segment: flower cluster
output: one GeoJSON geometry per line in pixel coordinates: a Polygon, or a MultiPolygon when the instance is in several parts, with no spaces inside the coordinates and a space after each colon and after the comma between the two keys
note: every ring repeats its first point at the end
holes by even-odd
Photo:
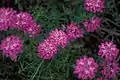
{"type": "Polygon", "coordinates": [[[99,47],[99,50],[98,55],[102,57],[104,59],[108,61],[115,60],[118,55],[119,51],[119,49],[117,49],[116,45],[113,44],[113,42],[107,42],[109,41],[102,43],[101,44],[99,47]]]}
{"type": "MultiPolygon", "coordinates": [[[[103,65],[99,66],[100,68],[101,66],[100,71],[102,75],[101,77],[97,78],[97,80],[109,80],[115,77],[116,77],[116,76],[120,71],[120,67],[116,59],[118,56],[119,51],[116,46],[116,45],[113,44],[113,42],[106,41],[105,43],[100,43],[102,44],[98,47],[100,48],[98,54],[102,59],[104,59],[102,64],[103,65]]],[[[93,79],[95,76],[96,71],[98,68],[98,64],[95,62],[93,58],[89,58],[85,56],[84,57],[77,60],[76,62],[75,71],[74,69],[74,74],[77,74],[77,77],[80,79],[86,79],[84,80],[93,79]]]]}
{"type": "Polygon", "coordinates": [[[42,43],[39,43],[38,50],[38,56],[42,58],[42,59],[49,60],[53,58],[56,54],[58,50],[57,46],[53,44],[55,43],[53,42],[49,39],[44,40],[42,43]]]}
{"type": "Polygon", "coordinates": [[[77,77],[80,79],[88,79],[86,80],[90,79],[93,79],[94,78],[97,71],[98,65],[93,58],[89,57],[91,58],[89,58],[85,56],[84,57],[77,60],[76,62],[75,71],[74,69],[74,74],[77,74],[77,77]]]}
{"type": "Polygon", "coordinates": [[[12,10],[14,9],[8,8],[0,8],[0,30],[8,30],[8,28],[13,29],[18,29],[24,31],[24,32],[29,34],[30,37],[33,37],[39,34],[41,29],[40,30],[40,25],[37,25],[35,21],[35,19],[34,21],[32,17],[29,13],[25,12],[21,12],[17,14],[16,11],[12,10]]]}
{"type": "Polygon", "coordinates": [[[84,31],[78,27],[80,26],[75,23],[72,23],[68,25],[66,30],[67,36],[68,34],[68,39],[71,40],[75,40],[75,39],[83,37],[84,31]]]}
{"type": "Polygon", "coordinates": [[[84,7],[85,5],[85,9],[90,12],[96,13],[97,12],[103,12],[105,7],[104,4],[105,4],[105,0],[84,0],[85,2],[84,7]]]}
{"type": "Polygon", "coordinates": [[[17,57],[23,50],[23,41],[21,40],[20,39],[18,36],[12,35],[2,40],[0,47],[0,48],[3,52],[3,56],[4,55],[11,58],[13,61],[16,61],[17,57]]]}
{"type": "MultiPolygon", "coordinates": [[[[49,32],[49,35],[47,39],[41,43],[39,44],[38,49],[38,56],[39,56],[44,59],[50,59],[54,57],[54,54],[55,56],[58,50],[57,48],[60,47],[64,48],[68,44],[69,40],[73,40],[77,38],[83,37],[84,31],[80,29],[78,25],[75,23],[71,23],[70,26],[69,24],[65,30],[65,32],[62,30],[58,29],[52,30],[53,31],[49,32]],[[51,47],[55,49],[54,50],[50,49],[52,50],[48,52],[50,53],[46,52],[47,49],[43,49],[40,47],[44,47],[42,45],[50,47],[53,46],[51,47]]],[[[45,47],[43,48],[48,48],[46,47],[45,47]]]]}
{"type": "Polygon", "coordinates": [[[83,24],[85,27],[88,33],[89,32],[93,32],[100,27],[101,21],[102,20],[98,17],[92,17],[91,19],[87,20],[84,21],[83,24]]]}
{"type": "Polygon", "coordinates": [[[65,32],[61,30],[56,29],[52,31],[49,33],[49,38],[53,40],[55,45],[61,46],[63,48],[67,45],[68,41],[68,37],[66,33],[65,32]]]}
{"type": "Polygon", "coordinates": [[[36,22],[35,22],[30,14],[26,12],[21,12],[17,14],[16,13],[14,24],[12,27],[12,28],[16,28],[21,30],[25,32],[26,33],[28,33],[30,37],[33,37],[39,34],[40,32],[40,25],[37,25],[36,22]]]}
{"type": "Polygon", "coordinates": [[[38,57],[39,55],[42,59],[46,60],[50,60],[51,59],[57,54],[58,48],[60,46],[63,48],[67,45],[68,41],[68,40],[67,36],[65,32],[61,30],[56,29],[54,30],[49,33],[49,37],[46,39],[41,43],[39,43],[38,50],[38,57]]]}
{"type": "Polygon", "coordinates": [[[104,62],[103,64],[103,68],[101,72],[105,77],[105,79],[106,79],[110,80],[111,78],[116,77],[116,76],[120,70],[120,68],[116,60],[115,60],[111,62],[104,62]]]}
{"type": "Polygon", "coordinates": [[[103,64],[102,62],[102,72],[101,70],[102,75],[106,76],[103,78],[106,80],[112,79],[110,78],[116,77],[117,74],[120,70],[120,68],[117,62],[116,57],[117,59],[119,52],[119,48],[118,50],[115,44],[112,43],[114,42],[107,41],[103,43],[100,43],[102,44],[98,47],[100,48],[98,53],[99,57],[100,55],[102,59],[103,58],[105,60],[103,64]]]}
{"type": "Polygon", "coordinates": [[[13,22],[13,18],[16,13],[16,11],[15,11],[11,8],[0,8],[0,31],[4,31],[8,30],[9,27],[12,26],[13,22]]]}
{"type": "MultiPolygon", "coordinates": [[[[103,80],[103,77],[99,77],[99,78],[96,79],[98,80],[103,80]]],[[[105,80],[105,79],[104,78],[104,80],[105,80]]]]}

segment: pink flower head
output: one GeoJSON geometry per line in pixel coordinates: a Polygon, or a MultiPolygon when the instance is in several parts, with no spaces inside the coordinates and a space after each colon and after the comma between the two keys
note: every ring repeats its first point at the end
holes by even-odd
{"type": "Polygon", "coordinates": [[[88,32],[93,32],[100,27],[101,21],[102,20],[98,17],[92,17],[92,18],[83,22],[83,24],[88,32]]]}
{"type": "Polygon", "coordinates": [[[16,13],[15,18],[16,18],[13,26],[15,28],[21,29],[23,26],[27,26],[33,23],[33,21],[32,17],[29,13],[25,12],[21,12],[17,14],[16,13]]]}
{"type": "Polygon", "coordinates": [[[102,71],[101,71],[104,76],[105,76],[105,80],[107,79],[110,80],[112,78],[116,77],[117,73],[120,72],[120,68],[117,62],[118,61],[113,60],[115,61],[108,61],[103,63],[103,67],[102,71]]]}
{"type": "Polygon", "coordinates": [[[48,39],[47,38],[44,42],[40,43],[39,42],[38,51],[38,56],[45,60],[49,60],[53,58],[57,53],[58,49],[56,45],[55,45],[48,39]]]}
{"type": "Polygon", "coordinates": [[[15,11],[11,8],[0,8],[0,30],[4,30],[4,31],[8,30],[9,27],[12,26],[13,22],[12,23],[15,13],[17,12],[15,11]]]}
{"type": "Polygon", "coordinates": [[[2,40],[0,47],[0,48],[3,52],[3,56],[4,55],[11,58],[13,61],[16,61],[17,57],[23,50],[23,42],[24,41],[20,40],[21,39],[17,36],[12,35],[6,38],[7,39],[2,40]]]}
{"type": "Polygon", "coordinates": [[[35,23],[36,24],[32,24],[28,26],[24,26],[23,29],[23,31],[29,35],[29,37],[34,37],[38,35],[39,35],[39,34],[41,30],[40,25],[38,25],[35,23]]]}
{"type": "Polygon", "coordinates": [[[49,38],[53,40],[54,40],[54,44],[60,46],[62,46],[63,49],[67,44],[68,43],[68,39],[67,35],[64,31],[56,29],[52,31],[49,33],[49,38]]]}
{"type": "Polygon", "coordinates": [[[30,14],[26,12],[20,12],[20,13],[16,15],[16,17],[15,21],[16,19],[15,23],[12,28],[16,28],[21,30],[25,32],[26,33],[28,33],[30,37],[33,37],[39,34],[41,30],[40,27],[40,25],[37,25],[36,22],[35,22],[30,14]]]}
{"type": "Polygon", "coordinates": [[[103,80],[103,78],[101,77],[99,78],[96,79],[98,80],[103,80]]]}
{"type": "Polygon", "coordinates": [[[75,74],[79,75],[77,77],[80,79],[88,79],[86,80],[91,79],[93,79],[94,78],[97,71],[98,65],[93,58],[89,58],[85,56],[84,57],[77,60],[76,62],[75,71],[74,69],[74,74],[75,74]]]}
{"type": "Polygon", "coordinates": [[[110,61],[116,59],[116,57],[117,57],[119,53],[119,49],[117,49],[116,45],[113,44],[113,42],[103,42],[105,43],[101,43],[100,47],[99,45],[99,50],[98,55],[105,59],[105,60],[110,61]]]}
{"type": "Polygon", "coordinates": [[[68,25],[66,31],[67,34],[69,39],[71,40],[75,40],[74,39],[83,37],[83,35],[84,31],[78,27],[80,26],[75,23],[72,23],[68,25]]]}
{"type": "Polygon", "coordinates": [[[94,13],[99,12],[103,12],[105,7],[104,3],[105,5],[105,0],[85,0],[85,4],[84,5],[86,10],[94,13]]]}

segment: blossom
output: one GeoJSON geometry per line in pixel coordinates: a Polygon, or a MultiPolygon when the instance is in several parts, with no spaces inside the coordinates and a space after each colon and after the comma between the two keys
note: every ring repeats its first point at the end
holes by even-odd
{"type": "Polygon", "coordinates": [[[87,20],[84,21],[83,24],[87,31],[89,32],[93,32],[100,27],[101,21],[102,20],[98,17],[92,17],[91,19],[87,20]]]}
{"type": "Polygon", "coordinates": [[[83,0],[85,1],[84,5],[86,10],[94,13],[99,12],[103,12],[105,7],[104,3],[105,5],[105,0],[83,0]]]}
{"type": "Polygon", "coordinates": [[[75,40],[74,39],[83,37],[83,35],[84,31],[81,29],[79,27],[76,23],[72,23],[68,25],[66,31],[67,34],[69,39],[71,40],[75,40]]]}
{"type": "Polygon", "coordinates": [[[77,60],[76,62],[75,71],[74,69],[74,74],[77,74],[77,77],[80,79],[88,79],[86,80],[90,79],[93,79],[95,76],[96,71],[97,72],[98,65],[93,58],[89,57],[89,58],[86,56],[84,56],[84,57],[77,60]]]}
{"type": "Polygon", "coordinates": [[[21,12],[19,13],[13,16],[15,16],[15,19],[13,27],[15,28],[22,29],[23,26],[28,26],[28,25],[33,23],[33,21],[32,17],[29,13],[25,12],[21,12]]]}
{"type": "Polygon", "coordinates": [[[98,80],[103,80],[103,77],[99,77],[99,78],[96,79],[98,80]]]}
{"type": "Polygon", "coordinates": [[[10,36],[2,40],[0,47],[0,48],[3,52],[3,56],[4,55],[11,58],[13,61],[16,61],[17,57],[23,50],[23,40],[19,40],[21,39],[17,36],[13,35],[10,36]]]}
{"type": "Polygon", "coordinates": [[[4,30],[4,31],[8,30],[9,27],[12,26],[14,18],[15,13],[16,15],[16,10],[15,12],[12,8],[0,8],[0,30],[4,30]]]}
{"type": "Polygon", "coordinates": [[[38,56],[45,60],[49,60],[53,58],[57,53],[58,49],[56,45],[55,45],[48,39],[45,40],[41,43],[39,43],[38,48],[38,56]]]}
{"type": "Polygon", "coordinates": [[[67,44],[68,42],[68,37],[66,33],[65,32],[61,30],[56,29],[52,31],[49,33],[49,38],[53,40],[55,45],[62,46],[63,49],[67,44]]]}
{"type": "Polygon", "coordinates": [[[115,44],[112,43],[114,42],[105,41],[107,42],[101,43],[100,47],[99,45],[99,50],[98,55],[102,57],[104,59],[108,61],[110,61],[116,59],[116,57],[117,57],[119,53],[119,48],[118,50],[115,44]]]}
{"type": "Polygon", "coordinates": [[[109,79],[108,80],[112,78],[116,77],[117,74],[120,70],[120,68],[116,60],[112,61],[108,61],[103,63],[103,68],[101,72],[102,72],[102,73],[105,77],[105,79],[109,79]]]}
{"type": "Polygon", "coordinates": [[[17,15],[14,15],[16,16],[15,21],[15,22],[12,28],[15,29],[13,28],[18,29],[25,32],[25,33],[29,34],[30,37],[33,37],[39,34],[41,30],[40,25],[37,25],[37,24],[30,14],[26,12],[22,12],[18,13],[17,15]]]}
{"type": "Polygon", "coordinates": [[[37,23],[33,24],[35,23],[32,24],[27,26],[23,26],[23,31],[29,35],[29,37],[34,37],[38,35],[39,35],[39,34],[41,30],[40,25],[35,24],[37,23]]]}

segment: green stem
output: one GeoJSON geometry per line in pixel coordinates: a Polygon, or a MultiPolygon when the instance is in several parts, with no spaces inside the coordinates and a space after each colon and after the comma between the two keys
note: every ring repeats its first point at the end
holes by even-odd
{"type": "Polygon", "coordinates": [[[44,61],[43,59],[40,64],[39,64],[37,69],[36,70],[36,71],[33,76],[32,76],[30,80],[33,80],[38,72],[41,66],[44,61]]]}

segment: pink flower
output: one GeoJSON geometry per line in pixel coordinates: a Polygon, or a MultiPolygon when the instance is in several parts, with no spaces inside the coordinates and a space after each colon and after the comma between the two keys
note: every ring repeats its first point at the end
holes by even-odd
{"type": "Polygon", "coordinates": [[[103,80],[103,78],[101,77],[99,78],[96,79],[98,80],[103,80]]]}
{"type": "Polygon", "coordinates": [[[21,39],[17,36],[12,35],[6,38],[7,39],[2,40],[0,47],[0,48],[3,52],[3,56],[4,55],[11,58],[13,61],[16,61],[17,57],[23,50],[23,42],[24,41],[20,40],[21,39]]]}
{"type": "Polygon", "coordinates": [[[74,39],[83,37],[84,31],[78,27],[80,26],[75,23],[72,23],[68,25],[66,31],[67,34],[69,39],[71,40],[75,40],[74,39]]]}
{"type": "Polygon", "coordinates": [[[39,35],[39,34],[41,30],[40,25],[34,24],[32,24],[28,26],[23,26],[23,31],[29,35],[29,37],[34,37],[38,35],[39,35]]]}
{"type": "Polygon", "coordinates": [[[101,43],[100,47],[99,45],[99,50],[98,55],[105,59],[105,60],[110,61],[116,59],[116,57],[117,57],[119,53],[119,49],[117,49],[116,45],[113,44],[113,42],[103,42],[105,43],[101,43]]]}
{"type": "Polygon", "coordinates": [[[53,58],[57,53],[58,49],[56,45],[53,44],[55,43],[53,43],[48,39],[47,39],[41,43],[39,43],[38,50],[38,56],[45,60],[49,60],[53,58]]]}
{"type": "Polygon", "coordinates": [[[62,46],[63,49],[67,44],[68,42],[68,37],[66,33],[65,32],[61,30],[56,29],[52,31],[49,33],[49,38],[53,40],[55,45],[62,46]]]}
{"type": "Polygon", "coordinates": [[[13,28],[18,29],[24,31],[24,32],[29,34],[30,38],[31,37],[37,36],[40,32],[41,30],[40,25],[37,25],[36,22],[35,22],[30,14],[26,12],[20,12],[20,13],[16,15],[15,23],[12,28],[15,29],[13,28]]]}
{"type": "Polygon", "coordinates": [[[0,8],[0,30],[4,30],[4,31],[8,30],[9,27],[12,26],[15,13],[17,12],[15,11],[11,8],[0,8]]]}
{"type": "Polygon", "coordinates": [[[120,70],[120,68],[117,62],[118,61],[113,60],[115,61],[108,61],[103,63],[103,67],[102,71],[101,71],[104,76],[105,76],[105,80],[108,80],[106,79],[110,80],[112,78],[116,77],[117,74],[120,70]]]}
{"type": "Polygon", "coordinates": [[[104,3],[105,5],[105,0],[84,0],[85,2],[85,4],[84,5],[86,10],[94,13],[101,12],[103,12],[105,7],[104,3]]]}
{"type": "Polygon", "coordinates": [[[84,57],[77,60],[76,62],[75,71],[74,69],[74,74],[77,74],[77,77],[80,79],[88,79],[86,80],[90,79],[93,79],[94,78],[97,71],[98,65],[93,58],[89,58],[85,56],[84,57]]]}
{"type": "Polygon", "coordinates": [[[92,17],[91,19],[87,20],[84,21],[83,24],[87,31],[89,32],[93,32],[99,28],[101,23],[101,19],[98,17],[92,17]]]}
{"type": "Polygon", "coordinates": [[[28,26],[28,25],[33,23],[34,22],[31,15],[29,13],[25,12],[21,12],[19,13],[15,15],[14,15],[16,19],[15,20],[13,27],[15,28],[22,29],[23,26],[28,26]]]}

